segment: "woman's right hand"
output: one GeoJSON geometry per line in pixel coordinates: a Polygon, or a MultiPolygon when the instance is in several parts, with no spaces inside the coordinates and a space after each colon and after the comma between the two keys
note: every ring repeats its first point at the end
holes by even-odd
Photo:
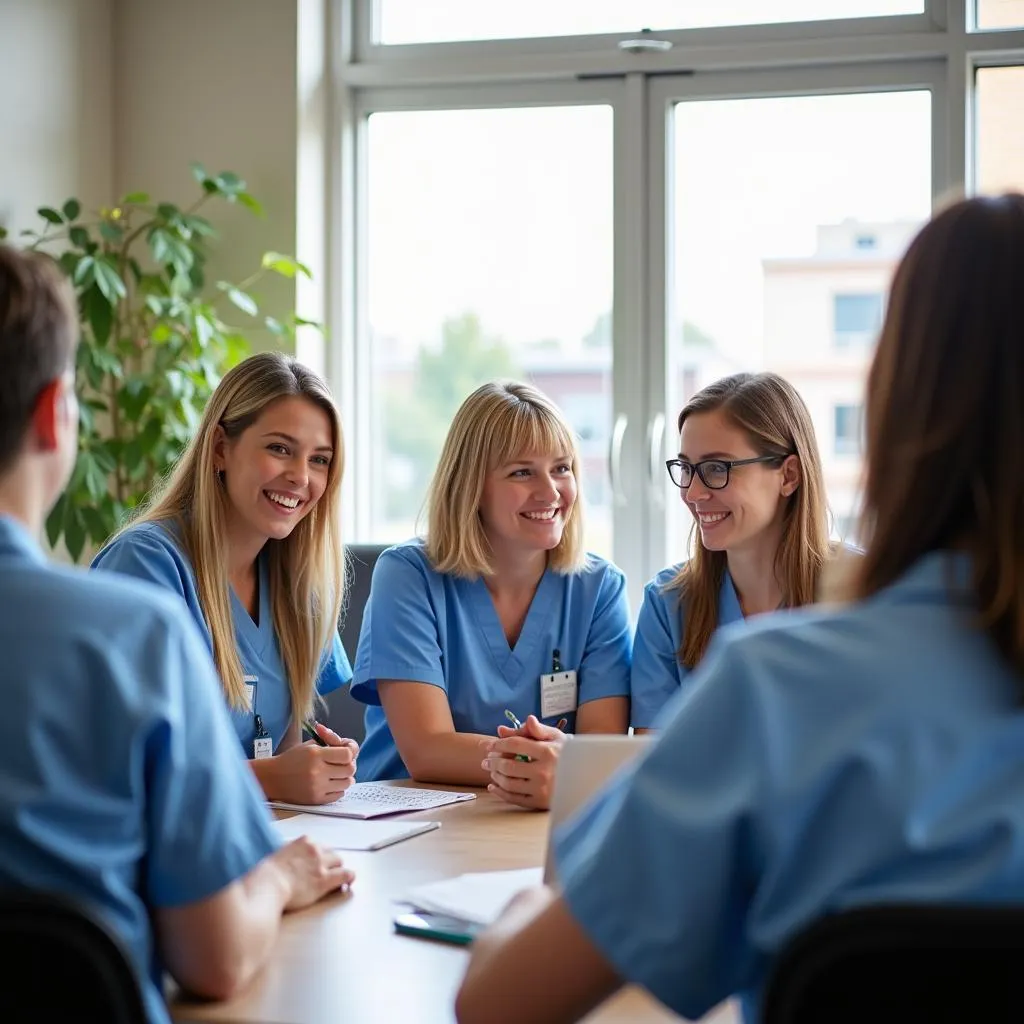
{"type": "Polygon", "coordinates": [[[323,804],[338,799],[355,782],[356,760],[359,747],[354,741],[342,738],[324,727],[318,727],[318,733],[329,745],[322,747],[312,741],[297,745],[270,759],[266,767],[257,770],[268,799],[301,804],[323,804]]]}
{"type": "Polygon", "coordinates": [[[353,871],[344,867],[342,859],[335,851],[320,846],[304,835],[280,848],[272,857],[286,878],[289,895],[284,907],[285,911],[299,910],[312,904],[331,892],[348,889],[356,877],[353,871]]]}

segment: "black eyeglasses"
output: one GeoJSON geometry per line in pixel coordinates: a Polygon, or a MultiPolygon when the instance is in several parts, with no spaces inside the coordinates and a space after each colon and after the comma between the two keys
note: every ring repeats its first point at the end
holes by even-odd
{"type": "Polygon", "coordinates": [[[680,459],[667,460],[666,467],[673,483],[681,489],[686,489],[691,485],[695,471],[708,489],[721,489],[728,486],[731,468],[758,463],[781,462],[788,456],[778,455],[763,456],[739,460],[704,460],[694,464],[680,459]]]}

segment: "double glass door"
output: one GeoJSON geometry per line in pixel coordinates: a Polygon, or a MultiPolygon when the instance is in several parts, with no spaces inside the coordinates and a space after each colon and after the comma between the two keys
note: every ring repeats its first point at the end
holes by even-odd
{"type": "Polygon", "coordinates": [[[585,81],[478,88],[359,93],[358,128],[364,327],[370,360],[368,403],[371,447],[368,509],[359,536],[382,543],[413,535],[427,483],[453,412],[473,386],[498,376],[530,380],[557,401],[580,436],[590,549],[614,559],[627,572],[634,610],[645,580],[664,565],[686,558],[691,523],[663,467],[678,446],[677,412],[695,390],[728,373],[771,369],[791,379],[812,411],[837,536],[852,536],[860,475],[862,389],[894,263],[931,208],[933,194],[945,187],[932,136],[940,87],[936,68],[926,63],[793,72],[652,77],[639,74],[585,81]]]}

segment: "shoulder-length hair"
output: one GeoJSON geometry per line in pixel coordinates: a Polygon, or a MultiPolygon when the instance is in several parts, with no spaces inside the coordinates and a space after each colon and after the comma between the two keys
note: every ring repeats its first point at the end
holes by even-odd
{"type": "Polygon", "coordinates": [[[960,549],[971,555],[974,594],[982,626],[1017,673],[1024,673],[1024,376],[1024,195],[961,200],[938,214],[914,239],[895,272],[880,340],[868,376],[866,400],[866,466],[861,534],[867,546],[852,587],[855,597],[866,597],[894,582],[920,557],[935,550],[960,549]]]}
{"type": "MultiPolygon", "coordinates": [[[[822,468],[811,416],[798,392],[780,375],[769,373],[741,373],[724,378],[696,392],[677,417],[679,432],[690,415],[718,411],[746,434],[757,455],[776,456],[781,461],[794,453],[800,462],[801,478],[796,491],[784,500],[782,537],[773,563],[785,607],[796,607],[814,602],[821,572],[830,554],[828,514],[822,468]]],[[[719,596],[727,565],[726,552],[705,549],[695,524],[691,536],[692,556],[668,586],[680,591],[680,613],[685,619],[683,638],[677,656],[683,665],[692,669],[702,658],[717,627],[719,596]]]]}
{"type": "Polygon", "coordinates": [[[317,374],[287,355],[269,352],[252,355],[227,373],[213,393],[197,431],[164,484],[153,493],[135,522],[172,522],[193,564],[201,606],[212,636],[214,660],[229,704],[238,709],[246,706],[245,684],[234,633],[224,544],[228,497],[213,464],[217,426],[231,439],[237,438],[274,402],[285,397],[303,397],[325,412],[331,425],[334,452],[324,494],[286,539],[266,542],[272,614],[290,690],[293,715],[309,716],[313,708],[316,679],[322,656],[330,649],[342,607],[345,569],[340,526],[340,485],[345,464],[341,420],[327,385],[317,374]]]}
{"type": "Polygon", "coordinates": [[[493,574],[492,552],[478,511],[487,475],[499,466],[523,456],[536,454],[568,457],[578,488],[577,499],[567,517],[560,542],[549,554],[548,565],[558,573],[567,574],[579,571],[587,564],[583,541],[584,521],[580,485],[580,456],[574,433],[559,409],[547,396],[529,384],[512,381],[496,381],[482,385],[465,399],[452,421],[427,496],[426,552],[436,571],[470,579],[493,574]]]}

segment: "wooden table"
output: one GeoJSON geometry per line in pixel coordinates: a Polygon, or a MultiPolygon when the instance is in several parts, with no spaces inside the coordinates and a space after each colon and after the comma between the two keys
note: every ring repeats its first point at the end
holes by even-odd
{"type": "MultiPolygon", "coordinates": [[[[358,875],[352,895],[332,897],[304,911],[285,916],[274,957],[249,988],[231,1001],[213,1004],[178,999],[172,1002],[172,1016],[179,1022],[219,1021],[234,1024],[291,1024],[405,1022],[452,1023],[454,997],[465,968],[467,952],[457,947],[398,935],[393,930],[394,905],[412,886],[472,871],[515,869],[541,865],[547,842],[548,814],[518,810],[480,790],[475,801],[405,816],[410,819],[440,820],[442,828],[374,852],[344,852],[345,861],[358,875]]],[[[680,1020],[637,988],[626,989],[587,1019],[594,1024],[648,1024],[680,1020]]],[[[706,1019],[706,1024],[732,1024],[737,1018],[728,1006],[706,1019]]]]}

